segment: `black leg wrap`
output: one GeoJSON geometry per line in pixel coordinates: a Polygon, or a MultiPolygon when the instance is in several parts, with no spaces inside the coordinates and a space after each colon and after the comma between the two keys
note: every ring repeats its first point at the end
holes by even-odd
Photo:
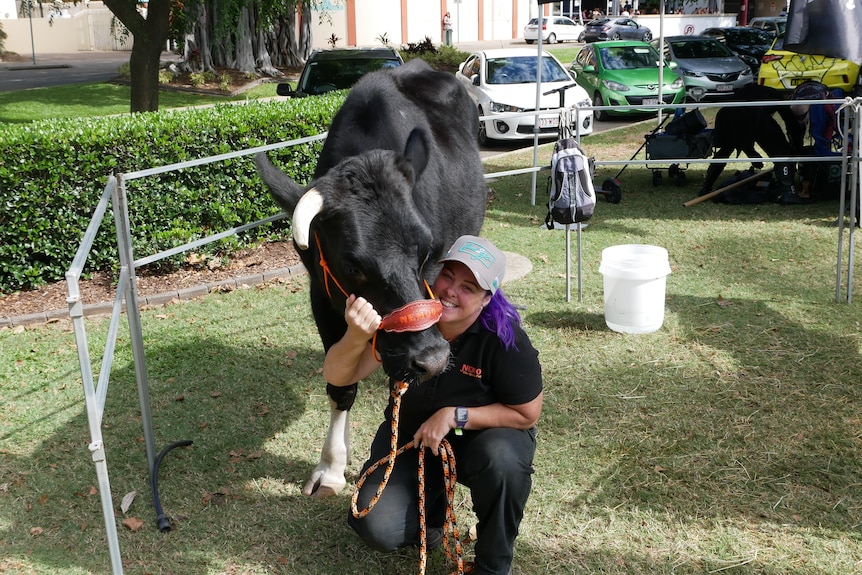
{"type": "Polygon", "coordinates": [[[356,398],[358,388],[358,384],[354,384],[342,387],[334,386],[328,383],[327,384],[326,391],[331,400],[336,403],[336,408],[341,411],[349,411],[351,408],[356,398]]]}

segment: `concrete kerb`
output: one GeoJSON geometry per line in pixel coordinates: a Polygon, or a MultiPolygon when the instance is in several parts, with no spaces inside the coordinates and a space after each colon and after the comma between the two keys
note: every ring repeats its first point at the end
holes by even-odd
{"type": "MultiPolygon", "coordinates": [[[[261,273],[201,284],[192,287],[139,297],[140,307],[162,306],[174,302],[192,300],[213,292],[240,289],[279,280],[288,280],[302,276],[307,272],[301,263],[290,267],[277,269],[261,273]]],[[[69,310],[65,308],[32,314],[0,318],[0,328],[21,326],[60,321],[69,318],[69,310]]],[[[529,259],[521,255],[510,252],[504,252],[507,259],[507,268],[503,284],[522,278],[533,269],[529,259]]],[[[84,317],[107,315],[112,312],[113,302],[100,302],[84,305],[84,317]]]]}

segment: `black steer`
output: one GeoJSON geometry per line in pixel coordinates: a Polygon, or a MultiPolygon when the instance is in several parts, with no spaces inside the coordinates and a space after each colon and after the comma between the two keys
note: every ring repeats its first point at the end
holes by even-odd
{"type": "MultiPolygon", "coordinates": [[[[424,282],[432,283],[440,267],[438,260],[458,236],[480,232],[488,194],[477,144],[478,115],[468,95],[451,74],[435,71],[419,59],[399,67],[366,75],[355,85],[333,121],[310,185],[304,189],[278,169],[261,153],[257,158],[259,172],[280,205],[293,215],[293,238],[309,275],[312,312],[325,349],[329,349],[346,331],[344,313],[346,293],[365,297],[383,315],[413,301],[430,298],[424,282]],[[322,257],[329,264],[330,277],[320,264],[322,257]]],[[[435,326],[418,332],[380,333],[376,345],[386,372],[392,377],[414,382],[440,373],[447,365],[450,348],[435,326]]],[[[345,485],[344,470],[349,456],[348,414],[356,394],[356,385],[340,389],[326,384],[332,406],[330,426],[319,464],[302,492],[320,497],[337,493],[345,485]]]]}

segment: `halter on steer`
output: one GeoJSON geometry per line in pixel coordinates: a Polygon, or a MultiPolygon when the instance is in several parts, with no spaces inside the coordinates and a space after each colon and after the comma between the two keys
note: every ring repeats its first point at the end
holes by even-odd
{"type": "MultiPolygon", "coordinates": [[[[351,501],[351,511],[356,519],[364,517],[373,509],[389,481],[397,456],[414,447],[412,441],[398,448],[398,430],[401,400],[409,385],[403,381],[397,381],[392,391],[393,405],[389,454],[370,466],[360,478],[351,501]],[[383,479],[366,508],[359,510],[357,505],[359,492],[365,481],[382,463],[386,463],[383,479]]],[[[411,302],[383,316],[378,332],[373,335],[372,348],[375,358],[379,359],[376,349],[376,338],[379,330],[398,333],[422,331],[437,323],[442,315],[442,303],[434,297],[429,285],[425,281],[425,286],[432,299],[411,302]]],[[[456,469],[454,453],[448,441],[442,438],[440,448],[447,501],[444,535],[446,555],[457,567],[456,575],[460,575],[472,571],[472,566],[465,567],[462,555],[462,548],[454,511],[454,500],[456,485],[456,469]],[[450,535],[454,541],[455,553],[450,551],[450,535]]],[[[418,459],[420,554],[419,574],[424,575],[427,564],[427,536],[425,512],[425,449],[420,449],[418,459]]],[[[324,256],[319,237],[315,234],[319,255],[319,264],[323,270],[324,282],[328,297],[332,298],[329,286],[329,277],[346,298],[350,296],[336,279],[324,256]]]]}

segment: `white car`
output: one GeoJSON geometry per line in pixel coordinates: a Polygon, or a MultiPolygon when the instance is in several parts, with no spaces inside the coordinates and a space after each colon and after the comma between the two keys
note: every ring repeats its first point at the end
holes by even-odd
{"type": "MultiPolygon", "coordinates": [[[[490,140],[507,140],[530,139],[534,138],[535,114],[516,116],[511,113],[536,111],[537,50],[527,48],[485,50],[476,52],[460,65],[456,77],[466,88],[476,105],[480,117],[490,116],[480,123],[478,139],[481,145],[487,145],[490,140]],[[503,114],[507,116],[496,118],[492,116],[503,114]]],[[[571,110],[571,134],[587,135],[593,131],[593,116],[590,97],[582,87],[578,86],[570,74],[553,55],[543,51],[542,63],[540,108],[548,112],[539,115],[539,138],[558,138],[559,132],[561,93],[563,98],[563,107],[571,110]]]]}
{"type": "MultiPolygon", "coordinates": [[[[585,26],[577,23],[570,18],[559,16],[544,17],[542,27],[542,42],[552,44],[558,42],[571,41],[584,42],[585,26]]],[[[524,26],[524,37],[527,44],[531,44],[538,40],[539,18],[533,18],[524,26]]]]}

